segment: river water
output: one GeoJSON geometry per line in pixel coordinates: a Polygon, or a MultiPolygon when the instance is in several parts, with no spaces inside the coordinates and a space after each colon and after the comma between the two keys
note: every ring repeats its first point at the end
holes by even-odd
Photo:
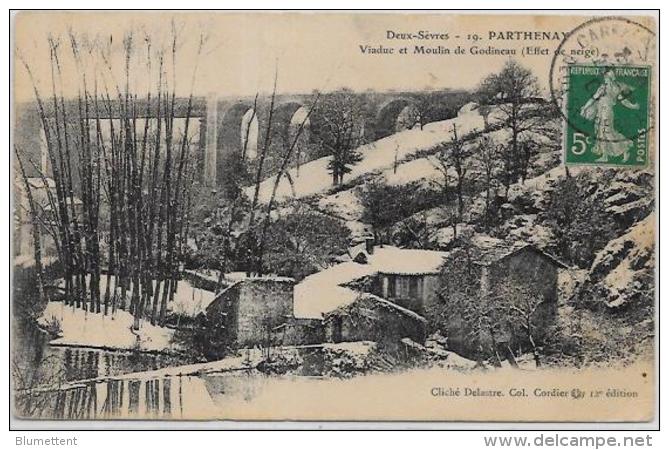
{"type": "MultiPolygon", "coordinates": [[[[13,332],[11,369],[15,388],[18,393],[28,389],[38,389],[42,386],[56,386],[81,380],[87,380],[118,376],[131,373],[158,369],[188,363],[186,359],[169,355],[144,353],[129,351],[112,351],[73,347],[62,347],[49,345],[49,336],[32,322],[26,321],[16,321],[13,332]]],[[[38,414],[31,405],[26,408],[22,399],[23,395],[16,395],[16,414],[23,416],[37,416],[48,417],[52,415],[48,408],[38,414]]]]}
{"type": "Polygon", "coordinates": [[[17,396],[20,402],[23,417],[70,420],[121,419],[142,419],[165,420],[226,418],[225,413],[234,413],[235,405],[243,406],[248,404],[267,384],[272,385],[273,377],[269,377],[252,370],[212,375],[112,378],[70,385],[62,389],[17,396]]]}
{"type": "Polygon", "coordinates": [[[51,347],[46,334],[33,325],[25,325],[16,332],[13,342],[13,376],[15,381],[14,410],[17,417],[29,419],[92,420],[129,419],[176,420],[219,419],[260,417],[270,412],[269,404],[274,404],[273,397],[277,395],[296,398],[306,387],[318,390],[330,385],[323,377],[266,375],[254,369],[234,369],[222,372],[194,375],[182,375],[175,371],[150,372],[163,368],[181,366],[189,362],[168,356],[128,352],[114,352],[81,348],[51,347]]]}
{"type": "Polygon", "coordinates": [[[267,404],[273,404],[275,394],[295,398],[306,388],[320,390],[331,384],[322,377],[308,375],[292,376],[266,375],[254,369],[233,369],[222,372],[194,375],[180,375],[179,370],[152,372],[159,369],[188,365],[191,361],[169,356],[126,351],[120,352],[82,348],[49,346],[49,336],[32,323],[25,323],[15,327],[12,344],[13,350],[12,368],[15,385],[14,410],[17,417],[29,419],[92,420],[101,419],[145,419],[164,420],[260,417],[269,412],[267,404]],[[266,406],[257,410],[254,404],[266,406]]]}
{"type": "MultiPolygon", "coordinates": [[[[243,368],[246,364],[233,364],[229,369],[193,375],[192,365],[188,368],[178,367],[189,363],[165,356],[136,353],[55,347],[48,344],[48,337],[34,326],[25,326],[14,340],[14,377],[16,384],[14,399],[14,410],[17,417],[29,419],[90,420],[139,419],[166,420],[259,419],[280,416],[295,418],[297,413],[311,413],[317,410],[328,411],[323,399],[335,400],[342,397],[340,389],[346,389],[355,380],[338,380],[317,374],[321,356],[317,349],[301,349],[305,362],[301,375],[269,375],[252,368],[243,368]],[[176,369],[156,370],[174,366],[176,369]]],[[[356,377],[357,382],[365,381],[375,383],[374,376],[356,377]]],[[[369,387],[362,387],[355,392],[365,392],[369,387]]],[[[358,398],[348,392],[345,398],[358,398]]]]}
{"type": "MultiPolygon", "coordinates": [[[[374,374],[344,379],[322,376],[323,354],[316,348],[299,349],[303,363],[298,375],[267,375],[245,364],[233,364],[227,369],[202,373],[180,367],[193,362],[171,356],[125,351],[118,352],[83,348],[49,346],[49,336],[31,322],[15,323],[12,344],[12,376],[14,384],[14,413],[16,417],[30,419],[89,420],[137,419],[174,420],[250,419],[277,418],[305,419],[317,417],[336,418],[340,399],[356,400],[347,406],[357,412],[356,404],[362,393],[377,392],[378,383],[388,383],[384,375],[374,374]]],[[[387,391],[403,397],[402,390],[393,385],[381,390],[382,397],[367,399],[373,404],[381,405],[387,391]]],[[[355,373],[357,365],[344,358],[340,369],[342,373],[355,373]]]]}

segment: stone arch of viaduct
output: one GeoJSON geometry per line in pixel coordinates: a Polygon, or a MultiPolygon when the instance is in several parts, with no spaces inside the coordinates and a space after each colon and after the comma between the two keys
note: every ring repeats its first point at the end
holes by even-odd
{"type": "MultiPolygon", "coordinates": [[[[260,149],[268,138],[267,131],[271,99],[267,96],[255,98],[233,98],[207,99],[206,106],[202,112],[202,122],[205,139],[200,143],[204,156],[203,178],[206,183],[213,184],[213,179],[220,183],[218,179],[227,155],[237,154],[242,155],[247,151],[249,146],[257,145],[260,149]],[[248,131],[248,117],[257,121],[257,137],[248,131]],[[258,142],[248,142],[255,137],[258,142]]],[[[365,96],[366,114],[365,132],[368,138],[374,140],[388,136],[398,131],[397,126],[398,118],[406,108],[417,108],[416,99],[409,96],[393,93],[384,94],[376,93],[362,93],[357,95],[365,96]]],[[[291,126],[296,127],[301,123],[303,116],[309,109],[313,101],[313,95],[276,95],[273,113],[270,142],[275,144],[280,140],[290,143],[292,138],[290,134],[291,126]],[[302,109],[302,115],[297,114],[302,109]]],[[[309,134],[309,121],[305,125],[305,133],[309,134]]]]}
{"type": "MultiPolygon", "coordinates": [[[[255,97],[218,97],[214,95],[196,99],[193,105],[191,116],[194,121],[199,121],[200,130],[199,137],[200,154],[198,159],[200,179],[209,185],[220,185],[226,156],[243,153],[252,136],[245,136],[246,126],[252,123],[257,129],[256,146],[260,149],[268,137],[275,145],[281,141],[290,142],[291,124],[296,127],[310,107],[314,98],[313,94],[276,95],[273,112],[271,136],[266,136],[271,100],[269,95],[255,97]]],[[[368,91],[354,94],[362,97],[366,116],[364,128],[367,140],[377,140],[398,132],[398,119],[407,108],[416,108],[422,94],[418,92],[394,92],[380,93],[368,91]]],[[[41,127],[33,103],[17,104],[17,125],[15,131],[15,140],[25,151],[36,153],[33,159],[38,161],[42,145],[38,141],[41,127]]],[[[186,99],[177,99],[177,116],[181,117],[186,115],[186,99]]],[[[306,136],[309,140],[313,137],[307,124],[306,136]]]]}

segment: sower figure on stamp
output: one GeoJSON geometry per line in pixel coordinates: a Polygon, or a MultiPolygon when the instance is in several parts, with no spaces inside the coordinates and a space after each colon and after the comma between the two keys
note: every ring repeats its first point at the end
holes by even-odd
{"type": "Polygon", "coordinates": [[[629,159],[629,151],[634,142],[614,129],[614,107],[618,103],[630,109],[638,109],[639,105],[630,101],[627,97],[633,88],[616,80],[613,70],[607,70],[604,75],[604,82],[580,110],[580,115],[589,120],[594,120],[594,129],[596,141],[592,149],[593,153],[602,155],[597,162],[607,162],[609,158],[623,155],[623,163],[629,159]]]}

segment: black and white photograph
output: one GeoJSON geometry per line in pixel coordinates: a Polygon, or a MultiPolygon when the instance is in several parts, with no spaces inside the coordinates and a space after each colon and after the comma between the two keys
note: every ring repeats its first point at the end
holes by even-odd
{"type": "Polygon", "coordinates": [[[202,421],[651,422],[657,418],[657,169],[658,16],[653,13],[519,12],[173,11],[21,11],[13,13],[11,102],[10,413],[16,424],[79,423],[81,428],[103,421],[202,421]]]}

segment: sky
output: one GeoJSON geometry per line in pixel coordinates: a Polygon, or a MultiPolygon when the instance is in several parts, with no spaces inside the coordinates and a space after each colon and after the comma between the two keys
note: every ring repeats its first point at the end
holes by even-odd
{"type": "MultiPolygon", "coordinates": [[[[275,69],[278,74],[277,91],[281,93],[308,93],[316,89],[324,91],[345,87],[358,91],[371,89],[379,91],[456,88],[472,89],[487,75],[501,68],[510,56],[434,55],[370,55],[361,53],[359,45],[397,47],[419,45],[453,47],[459,43],[468,52],[474,43],[483,49],[490,45],[520,49],[529,43],[521,41],[488,41],[490,31],[569,31],[575,24],[574,17],[490,16],[461,16],[436,13],[425,14],[319,13],[125,12],[24,12],[16,16],[14,27],[17,58],[15,62],[15,97],[17,101],[33,100],[32,84],[22,62],[28,63],[41,92],[49,92],[51,76],[48,36],[59,40],[63,92],[68,96],[75,95],[80,84],[68,37],[70,29],[82,43],[85,39],[97,42],[97,48],[111,49],[108,58],[113,68],[109,70],[99,56],[82,57],[83,69],[78,73],[100,73],[99,90],[123,84],[122,44],[124,35],[132,29],[137,55],[131,63],[131,86],[143,93],[147,82],[157,84],[157,47],[169,48],[171,24],[175,23],[181,37],[176,66],[177,94],[188,95],[194,70],[197,65],[194,87],[195,95],[250,96],[257,92],[271,92],[275,69]],[[422,30],[435,34],[448,33],[449,40],[415,41],[387,39],[389,33],[415,33],[422,30]],[[142,55],[146,53],[144,36],[151,36],[153,55],[151,71],[142,55]],[[208,39],[201,57],[196,59],[198,38],[203,31],[208,39]],[[475,33],[482,38],[476,44],[465,37],[475,33]]],[[[521,63],[531,68],[546,91],[551,55],[520,58],[521,63]]],[[[167,78],[171,81],[171,58],[168,50],[166,54],[167,78]]],[[[559,40],[539,43],[551,49],[557,48],[559,40]]],[[[89,89],[95,77],[88,75],[89,89]]]]}

